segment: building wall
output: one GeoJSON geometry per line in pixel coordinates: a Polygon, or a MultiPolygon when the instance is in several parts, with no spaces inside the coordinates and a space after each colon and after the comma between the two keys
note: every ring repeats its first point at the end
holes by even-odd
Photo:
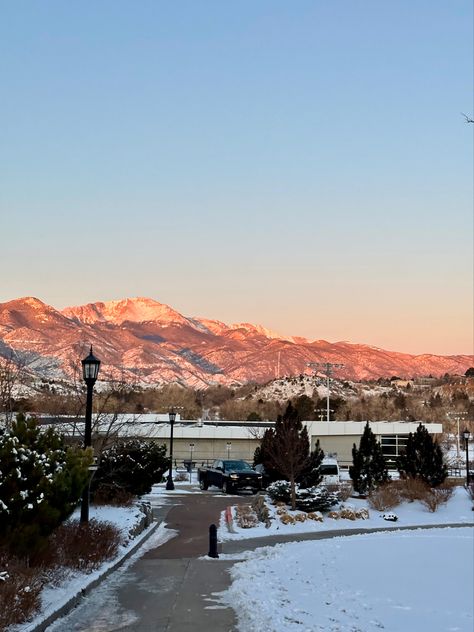
{"type": "MultiPolygon", "coordinates": [[[[176,461],[178,465],[185,460],[191,460],[191,452],[190,443],[194,443],[194,448],[192,451],[192,459],[198,466],[219,459],[241,459],[252,463],[256,447],[261,443],[255,439],[232,439],[230,449],[227,448],[228,440],[215,438],[217,439],[200,439],[191,441],[187,439],[181,439],[173,440],[173,457],[176,461]]],[[[169,453],[169,440],[163,440],[158,443],[165,443],[169,453]]]]}
{"type": "MultiPolygon", "coordinates": [[[[345,435],[343,436],[325,436],[319,437],[320,445],[326,455],[333,453],[337,455],[337,459],[341,465],[352,463],[352,449],[354,442],[358,447],[360,440],[360,435],[345,435]]],[[[318,437],[312,436],[311,449],[314,450],[318,437]]]]}

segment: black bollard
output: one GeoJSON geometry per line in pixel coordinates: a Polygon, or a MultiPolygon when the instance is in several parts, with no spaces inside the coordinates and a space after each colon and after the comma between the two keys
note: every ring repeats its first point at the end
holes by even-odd
{"type": "Polygon", "coordinates": [[[209,528],[209,551],[208,556],[212,558],[218,558],[219,556],[217,552],[217,528],[215,524],[211,524],[209,528]]]}

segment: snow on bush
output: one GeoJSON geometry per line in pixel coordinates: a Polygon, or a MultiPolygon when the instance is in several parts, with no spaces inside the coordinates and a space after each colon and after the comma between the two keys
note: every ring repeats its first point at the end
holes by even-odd
{"type": "Polygon", "coordinates": [[[90,451],[66,447],[63,439],[52,427],[41,433],[34,419],[27,419],[20,414],[9,430],[0,435],[0,542],[21,556],[33,556],[44,544],[45,538],[67,517],[71,514],[80,498],[88,476],[88,467],[92,460],[90,451]]]}
{"type": "MultiPolygon", "coordinates": [[[[325,486],[317,486],[308,488],[296,488],[296,508],[302,511],[308,512],[325,511],[339,502],[339,497],[337,492],[329,491],[325,486]]],[[[267,487],[267,492],[269,496],[274,503],[281,502],[288,504],[290,503],[290,483],[286,481],[277,481],[267,487]]]]}

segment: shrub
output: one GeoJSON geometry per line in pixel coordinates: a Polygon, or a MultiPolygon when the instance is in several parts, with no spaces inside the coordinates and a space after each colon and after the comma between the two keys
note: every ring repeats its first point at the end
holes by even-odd
{"type": "Polygon", "coordinates": [[[425,496],[421,500],[422,504],[426,506],[429,511],[434,512],[438,509],[441,504],[447,503],[452,496],[455,488],[451,485],[442,485],[434,488],[429,489],[425,496]]]}
{"type": "Polygon", "coordinates": [[[326,487],[320,486],[307,489],[299,489],[296,493],[296,508],[302,511],[309,512],[324,511],[339,503],[339,498],[337,493],[328,491],[326,487]]]}
{"type": "Polygon", "coordinates": [[[329,491],[337,491],[338,494],[341,501],[345,501],[349,498],[350,498],[353,492],[353,486],[351,482],[349,481],[344,481],[339,484],[339,485],[337,490],[333,490],[329,488],[328,487],[329,491]]]}
{"type": "Polygon", "coordinates": [[[426,494],[420,501],[429,511],[434,513],[438,508],[442,501],[437,489],[433,488],[428,490],[426,494]]]}
{"type": "Polygon", "coordinates": [[[102,498],[113,499],[115,495],[120,494],[124,491],[135,496],[139,496],[151,491],[152,485],[161,481],[164,471],[169,467],[169,460],[166,456],[166,446],[157,444],[153,441],[129,440],[120,442],[102,453],[98,469],[91,483],[91,490],[94,497],[97,492],[102,498]]]}
{"type": "Polygon", "coordinates": [[[289,482],[284,480],[280,480],[272,483],[267,487],[267,493],[272,501],[275,503],[279,501],[283,502],[287,505],[290,501],[291,493],[291,487],[289,482]]]}
{"type": "Polygon", "coordinates": [[[239,527],[244,528],[251,528],[257,526],[258,522],[257,516],[253,509],[250,505],[237,505],[236,510],[237,523],[239,527]]]}
{"type": "Polygon", "coordinates": [[[399,489],[395,485],[388,483],[377,488],[371,491],[368,498],[369,505],[373,508],[379,511],[384,511],[393,508],[400,504],[401,498],[399,489]]]}
{"type": "Polygon", "coordinates": [[[30,619],[40,605],[40,593],[42,586],[42,578],[33,570],[27,567],[19,561],[4,554],[0,556],[0,568],[6,569],[0,573],[0,630],[4,630],[9,626],[15,624],[20,624],[30,619]]]}
{"type": "Polygon", "coordinates": [[[422,479],[408,477],[408,478],[393,482],[393,486],[398,490],[402,499],[411,502],[417,500],[421,500],[428,494],[430,489],[428,485],[422,479]]]}
{"type": "Polygon", "coordinates": [[[264,523],[267,528],[271,526],[271,521],[270,517],[269,510],[265,502],[265,499],[263,495],[258,495],[253,498],[251,505],[259,521],[260,522],[264,523]]]}
{"type": "Polygon", "coordinates": [[[31,557],[46,546],[47,536],[66,518],[70,515],[80,499],[85,484],[89,475],[88,467],[92,460],[92,451],[65,447],[64,440],[53,428],[41,433],[35,420],[19,415],[8,431],[0,436],[0,459],[2,473],[0,479],[0,538],[10,551],[20,556],[31,557]]]}
{"type": "Polygon", "coordinates": [[[59,527],[50,537],[48,557],[44,556],[36,562],[51,566],[61,566],[90,572],[98,567],[103,562],[111,559],[117,555],[118,548],[124,539],[116,526],[108,522],[103,522],[93,519],[83,525],[77,520],[67,522],[59,527]]]}

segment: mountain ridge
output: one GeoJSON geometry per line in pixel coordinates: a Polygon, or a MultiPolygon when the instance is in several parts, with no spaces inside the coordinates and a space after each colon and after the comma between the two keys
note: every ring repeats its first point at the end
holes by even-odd
{"type": "Polygon", "coordinates": [[[146,297],[137,297],[68,307],[58,310],[34,297],[23,297],[0,304],[0,355],[6,356],[11,353],[27,358],[33,372],[44,377],[71,377],[71,364],[80,359],[91,343],[109,375],[148,384],[176,382],[200,388],[213,384],[229,385],[250,382],[263,383],[278,377],[308,372],[308,362],[330,362],[346,365],[337,371],[337,376],[346,379],[371,379],[396,375],[411,377],[430,374],[463,373],[474,364],[474,356],[464,355],[409,354],[346,341],[333,343],[322,340],[309,341],[301,337],[283,336],[260,325],[241,323],[230,325],[217,320],[184,316],[170,306],[146,297]]]}

